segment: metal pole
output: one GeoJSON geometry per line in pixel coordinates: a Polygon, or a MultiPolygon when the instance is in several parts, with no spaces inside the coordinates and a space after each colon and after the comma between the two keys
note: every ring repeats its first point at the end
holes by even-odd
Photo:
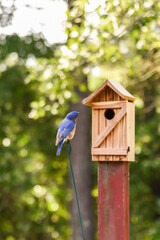
{"type": "Polygon", "coordinates": [[[98,240],[129,240],[129,162],[99,162],[98,165],[98,240]]]}

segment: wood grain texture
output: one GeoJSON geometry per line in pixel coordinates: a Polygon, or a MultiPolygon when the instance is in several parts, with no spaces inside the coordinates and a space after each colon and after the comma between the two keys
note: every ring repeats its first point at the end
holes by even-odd
{"type": "MultiPolygon", "coordinates": [[[[92,146],[95,138],[96,139],[98,136],[99,131],[99,127],[97,123],[98,123],[98,110],[96,110],[92,109],[92,146]]],[[[100,158],[96,155],[92,155],[92,161],[98,161],[99,159],[100,158]]],[[[95,101],[99,101],[99,97],[98,95],[95,99],[95,101]]]]}
{"type": "MultiPolygon", "coordinates": [[[[106,94],[105,99],[106,97],[106,101],[112,101],[112,95],[111,91],[112,91],[107,85],[106,93],[105,91],[106,94]]],[[[107,148],[112,148],[112,134],[109,134],[106,139],[107,148]]],[[[107,156],[107,161],[112,161],[113,157],[112,159],[112,154],[111,156],[107,156]]],[[[109,125],[110,124],[110,120],[107,120],[107,129],[109,125]]]]}
{"type": "Polygon", "coordinates": [[[120,108],[124,106],[125,102],[126,101],[110,101],[106,102],[92,102],[92,108],[95,109],[99,109],[114,108],[120,108]]]}
{"type": "Polygon", "coordinates": [[[127,120],[126,118],[127,122],[127,138],[126,136],[127,140],[127,145],[130,149],[130,151],[128,153],[128,160],[131,161],[135,161],[135,107],[133,102],[128,102],[127,105],[127,120]]]}
{"type": "Polygon", "coordinates": [[[92,103],[94,98],[101,94],[101,93],[106,87],[110,87],[109,88],[123,99],[133,101],[135,100],[135,97],[133,96],[125,89],[123,87],[120,83],[109,80],[106,80],[101,86],[90,95],[86,98],[82,100],[82,104],[86,105],[91,106],[92,103]]]}
{"type": "MultiPolygon", "coordinates": [[[[114,148],[108,149],[110,148],[92,148],[92,154],[95,155],[104,155],[102,154],[107,155],[119,155],[117,156],[122,155],[126,155],[127,153],[127,148],[123,148],[125,149],[121,148],[120,149],[116,148],[116,149],[114,148]]],[[[118,158],[117,160],[119,160],[118,158]]]]}
{"type": "Polygon", "coordinates": [[[134,154],[135,148],[134,143],[135,139],[134,134],[135,131],[134,101],[135,98],[131,95],[133,97],[131,102],[125,99],[124,94],[126,94],[129,100],[130,94],[124,88],[119,86],[119,83],[115,83],[109,80],[108,82],[104,84],[92,94],[89,97],[90,104],[92,107],[92,161],[134,161],[134,154]],[[105,111],[108,109],[113,109],[115,116],[110,120],[105,118],[105,111]],[[129,146],[131,151],[127,152],[123,150],[128,148],[129,146]],[[102,149],[101,152],[97,148],[102,149]],[[104,149],[110,149],[105,151],[104,149]],[[96,150],[93,149],[96,148],[96,150]]]}
{"type": "MultiPolygon", "coordinates": [[[[114,134],[113,141],[113,149],[115,149],[115,152],[118,148],[119,150],[119,137],[120,139],[119,133],[120,123],[121,119],[116,126],[115,126],[113,134],[114,134]]],[[[114,100],[117,101],[119,100],[120,103],[120,99],[119,95],[117,95],[114,91],[114,100]]],[[[113,161],[117,161],[119,160],[119,156],[116,156],[116,154],[114,154],[113,159],[113,161]]],[[[115,115],[117,115],[119,110],[120,109],[114,109],[115,115]]],[[[121,104],[123,104],[122,102],[121,104]]],[[[126,104],[125,102],[124,104],[126,104]]],[[[125,152],[124,154],[126,154],[125,152]]],[[[120,155],[122,155],[121,153],[120,155]]],[[[122,106],[123,108],[123,105],[122,106]]]]}
{"type": "MultiPolygon", "coordinates": [[[[100,134],[105,128],[105,120],[104,111],[105,113],[104,109],[100,109],[98,110],[99,112],[99,120],[100,130],[100,134]]],[[[105,90],[103,90],[100,95],[100,102],[103,102],[105,99],[105,90]]],[[[101,154],[100,153],[99,160],[99,161],[103,160],[102,161],[105,159],[105,155],[101,154]]],[[[100,148],[104,148],[105,146],[105,138],[100,145],[100,148]]]]}
{"type": "MultiPolygon", "coordinates": [[[[105,128],[104,129],[97,138],[95,141],[95,138],[92,146],[94,147],[98,147],[102,142],[114,128],[125,114],[126,114],[127,108],[126,110],[126,106],[124,106],[115,116],[113,119],[114,120],[107,120],[109,121],[107,127],[105,128]]],[[[113,140],[111,140],[111,143],[113,143],[113,140]]],[[[94,111],[96,111],[95,109],[94,111]]]]}
{"type": "MultiPolygon", "coordinates": [[[[117,123],[113,128],[110,134],[111,134],[111,140],[112,138],[111,145],[112,143],[112,148],[114,148],[114,133],[115,127],[118,123],[117,121],[117,123]]],[[[115,96],[117,96],[117,93],[115,91],[114,92],[112,88],[110,88],[111,93],[110,98],[111,101],[115,101],[115,96]]],[[[117,114],[115,114],[114,118],[108,122],[111,124],[111,121],[114,120],[114,122],[117,117],[117,114]]],[[[112,155],[112,160],[114,160],[114,155],[112,155]]]]}
{"type": "Polygon", "coordinates": [[[108,85],[116,94],[117,92],[117,95],[126,100],[133,101],[135,100],[135,97],[128,92],[119,82],[111,81],[113,80],[108,80],[108,85]]]}

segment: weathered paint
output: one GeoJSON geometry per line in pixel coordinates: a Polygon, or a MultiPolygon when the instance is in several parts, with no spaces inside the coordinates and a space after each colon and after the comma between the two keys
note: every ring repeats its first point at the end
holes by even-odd
{"type": "Polygon", "coordinates": [[[129,162],[99,162],[98,169],[98,240],[129,240],[129,162]]]}

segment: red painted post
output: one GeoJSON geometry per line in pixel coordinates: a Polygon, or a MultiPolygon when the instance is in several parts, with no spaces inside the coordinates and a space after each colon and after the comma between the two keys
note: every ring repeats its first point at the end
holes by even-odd
{"type": "Polygon", "coordinates": [[[98,165],[98,240],[129,240],[129,162],[99,162],[98,165]]]}

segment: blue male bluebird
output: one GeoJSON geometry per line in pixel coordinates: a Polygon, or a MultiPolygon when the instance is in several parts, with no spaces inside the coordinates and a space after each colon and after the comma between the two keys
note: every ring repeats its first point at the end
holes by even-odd
{"type": "Polygon", "coordinates": [[[67,114],[67,115],[62,121],[59,126],[56,138],[56,146],[58,146],[58,147],[57,151],[56,156],[59,156],[61,151],[62,146],[65,141],[70,140],[74,137],[75,132],[76,128],[78,113],[79,112],[73,111],[67,114]]]}

